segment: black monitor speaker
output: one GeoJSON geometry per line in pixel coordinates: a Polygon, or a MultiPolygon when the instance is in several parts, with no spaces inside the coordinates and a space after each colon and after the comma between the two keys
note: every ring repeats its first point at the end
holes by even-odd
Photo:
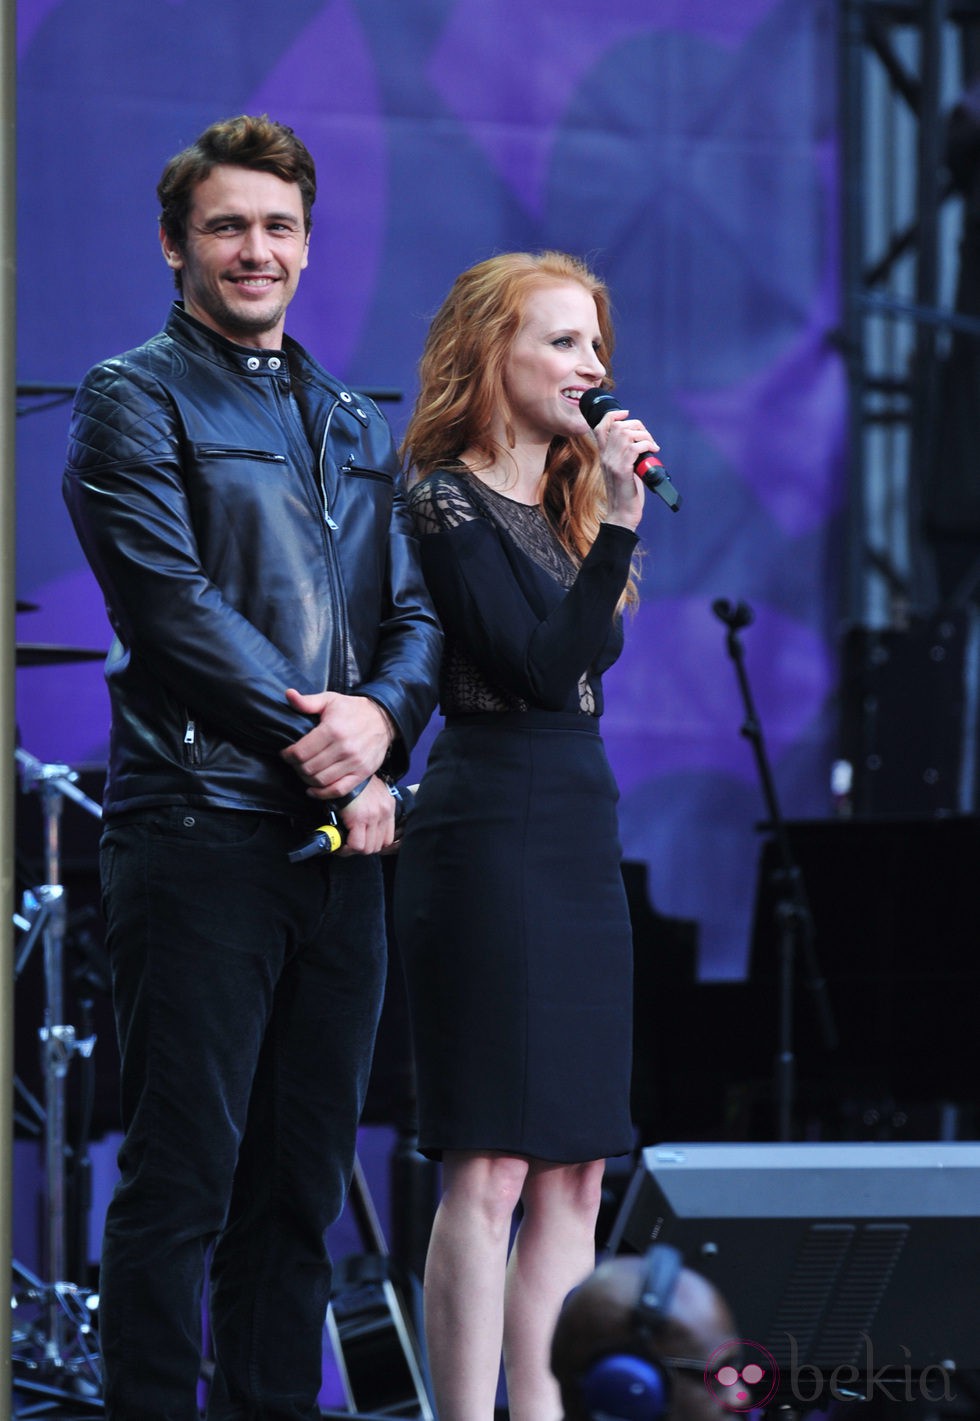
{"type": "Polygon", "coordinates": [[[668,1242],[683,1254],[686,1265],[710,1279],[729,1302],[745,1345],[774,1360],[780,1395],[797,1403],[818,1400],[818,1377],[835,1394],[868,1395],[869,1385],[918,1385],[935,1397],[955,1394],[957,1372],[974,1373],[980,1366],[980,1143],[661,1144],[644,1150],[609,1236],[612,1252],[642,1252],[655,1242],[668,1242]]]}

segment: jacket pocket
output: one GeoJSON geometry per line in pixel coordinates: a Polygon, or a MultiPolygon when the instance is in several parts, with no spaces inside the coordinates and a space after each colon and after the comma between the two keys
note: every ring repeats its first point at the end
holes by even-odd
{"type": "Polygon", "coordinates": [[[341,467],[340,472],[345,475],[360,477],[376,480],[391,485],[395,481],[392,474],[383,470],[374,469],[345,462],[341,467]]]}
{"type": "Polygon", "coordinates": [[[223,458],[244,459],[283,464],[287,462],[285,455],[277,452],[208,443],[197,443],[192,446],[195,455],[199,458],[223,458]]]}

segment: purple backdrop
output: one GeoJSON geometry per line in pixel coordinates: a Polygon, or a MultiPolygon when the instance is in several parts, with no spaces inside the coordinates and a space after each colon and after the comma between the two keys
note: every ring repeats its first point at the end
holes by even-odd
{"type": "MultiPolygon", "coordinates": [[[[19,380],[73,385],[93,361],[141,341],[161,324],[172,289],[156,244],[154,186],[165,158],[218,115],[259,108],[293,124],[315,153],[321,181],[310,266],[291,314],[290,330],[349,381],[404,389],[406,402],[388,408],[397,434],[403,429],[427,320],[459,269],[498,250],[555,245],[587,256],[610,282],[617,308],[619,389],[656,431],[685,506],[676,518],[651,499],[642,529],[647,550],[643,607],[630,626],[627,654],[610,679],[606,736],[621,785],[625,853],[647,862],[654,905],[700,922],[702,976],[740,976],[747,952],[762,799],[715,598],[746,599],[757,615],[743,643],[785,813],[824,814],[836,685],[836,580],[845,396],[841,366],[830,339],[838,315],[832,4],[821,0],[609,0],[600,12],[583,0],[291,0],[285,5],[172,0],[135,11],[125,0],[20,0],[19,21],[19,380]]],[[[18,428],[18,595],[41,605],[18,620],[20,640],[107,645],[106,618],[60,502],[67,405],[24,398],[18,428]]],[[[98,665],[20,669],[16,705],[22,745],[38,757],[82,765],[105,758],[108,707],[98,665]]]]}

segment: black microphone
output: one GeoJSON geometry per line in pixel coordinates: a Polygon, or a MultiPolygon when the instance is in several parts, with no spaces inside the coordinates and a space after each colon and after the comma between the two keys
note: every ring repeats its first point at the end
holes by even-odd
{"type": "MultiPolygon", "coordinates": [[[[649,489],[655,493],[674,511],[678,511],[681,503],[680,496],[670,481],[665,467],[652,451],[639,454],[634,464],[634,471],[649,489]]],[[[609,392],[591,387],[583,393],[579,401],[581,411],[590,427],[594,429],[609,410],[620,410],[624,408],[609,392]]]]}
{"type": "MultiPolygon", "coordinates": [[[[304,845],[288,854],[289,861],[294,863],[325,854],[332,854],[341,848],[346,839],[347,831],[335,810],[331,808],[325,821],[319,825],[304,845]]],[[[399,829],[412,808],[419,785],[405,786],[389,784],[388,788],[395,801],[395,828],[399,829]]]]}

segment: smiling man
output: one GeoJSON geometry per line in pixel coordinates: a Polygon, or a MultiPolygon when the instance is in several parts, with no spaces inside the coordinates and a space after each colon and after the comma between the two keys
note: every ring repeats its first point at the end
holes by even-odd
{"type": "Polygon", "coordinates": [[[180,294],[160,335],[89,372],[75,400],[63,490],[116,634],[106,667],[113,716],[100,861],[122,1066],[120,1180],[105,1222],[99,1317],[108,1421],[196,1421],[205,1258],[212,1244],[209,1309],[215,1360],[208,1421],[313,1421],[321,1379],[322,1332],[332,1276],[324,1235],[345,1201],[383,988],[385,952],[380,854],[394,839],[394,799],[389,787],[433,709],[441,636],[421,579],[389,429],[376,407],[333,377],[283,331],[286,314],[308,260],[316,175],[310,154],[289,128],[258,116],[220,121],[166,165],[159,187],[161,247],[180,294]],[[288,859],[322,818],[326,801],[345,823],[346,847],[331,858],[288,859]]]}
{"type": "Polygon", "coordinates": [[[166,261],[173,268],[185,311],[217,332],[242,343],[273,349],[281,345],[286,311],[308,260],[310,214],[298,184],[285,181],[275,173],[231,165],[215,166],[193,190],[186,220],[165,209],[160,240],[166,261]]]}

